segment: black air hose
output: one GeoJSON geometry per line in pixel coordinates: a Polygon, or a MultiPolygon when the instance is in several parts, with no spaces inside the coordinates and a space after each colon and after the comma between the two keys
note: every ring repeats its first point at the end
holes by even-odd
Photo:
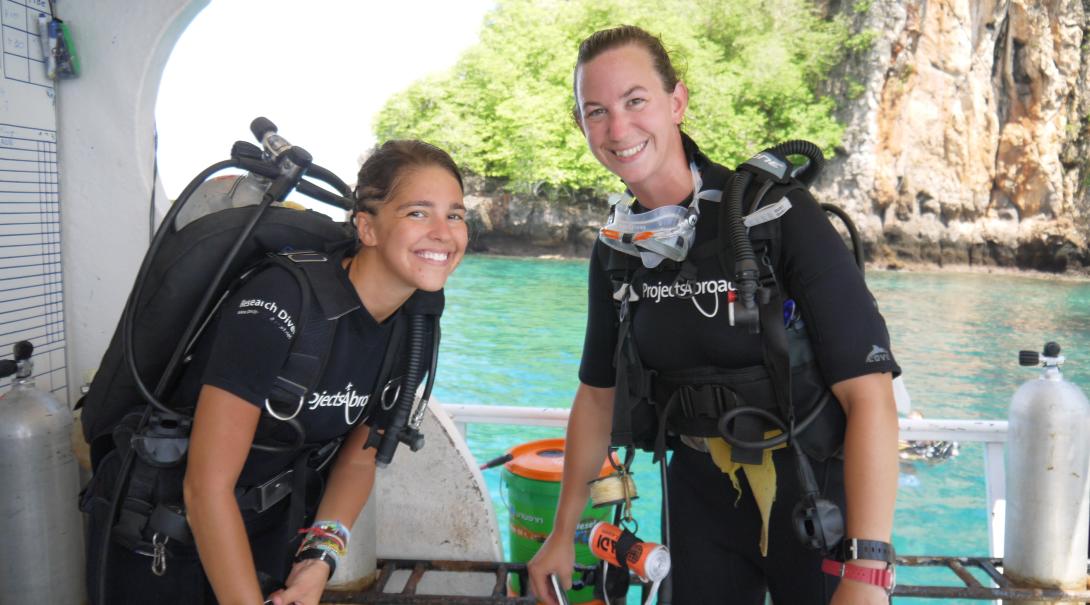
{"type": "Polygon", "coordinates": [[[837,217],[844,225],[848,233],[854,258],[861,273],[865,273],[865,261],[861,238],[859,234],[858,230],[848,214],[841,208],[832,204],[822,203],[821,207],[824,211],[837,217]]]}
{"type": "Polygon", "coordinates": [[[726,208],[728,216],[731,242],[735,243],[736,269],[747,261],[753,264],[753,268],[756,272],[756,260],[746,228],[742,220],[742,210],[743,197],[753,177],[752,173],[745,171],[737,171],[732,181],[730,193],[730,202],[726,208]]]}
{"type": "Polygon", "coordinates": [[[739,170],[734,174],[726,208],[727,228],[735,257],[734,278],[738,288],[741,308],[735,311],[736,322],[742,325],[749,325],[751,331],[759,330],[759,319],[756,300],[759,272],[754,252],[742,216],[743,197],[754,175],[746,170],[739,170]]]}
{"type": "MultiPolygon", "coordinates": [[[[825,162],[823,153],[817,145],[805,140],[790,140],[779,144],[767,150],[786,157],[794,155],[800,155],[806,157],[808,161],[801,166],[792,170],[792,176],[808,187],[817,179],[824,167],[825,162]]],[[[862,273],[865,269],[864,256],[861,239],[854,223],[844,210],[832,204],[822,203],[822,209],[840,219],[847,229],[856,263],[862,273]]]]}
{"type": "Polygon", "coordinates": [[[809,187],[821,172],[825,163],[823,154],[820,148],[813,143],[803,140],[789,140],[772,147],[770,151],[776,152],[785,157],[793,155],[800,155],[806,157],[809,161],[795,170],[792,175],[804,184],[809,187]]]}
{"type": "Polygon", "coordinates": [[[441,331],[438,317],[436,317],[433,322],[432,352],[428,370],[428,379],[422,394],[422,401],[430,401],[431,391],[432,393],[435,378],[441,338],[441,331]]]}
{"type": "Polygon", "coordinates": [[[832,399],[831,394],[826,392],[801,421],[795,425],[793,430],[776,414],[765,409],[754,406],[741,406],[733,408],[722,416],[718,422],[719,434],[726,442],[735,447],[747,449],[770,449],[793,439],[810,427],[832,399]],[[772,437],[754,441],[745,440],[736,436],[731,432],[729,424],[736,418],[745,415],[756,416],[767,421],[781,430],[780,434],[772,437]]]}
{"type": "Polygon", "coordinates": [[[409,352],[404,383],[401,385],[398,399],[393,416],[382,437],[376,455],[376,464],[381,468],[386,466],[391,462],[399,443],[410,436],[406,429],[415,399],[416,391],[420,383],[423,366],[423,356],[426,338],[426,317],[421,314],[409,315],[409,325],[408,336],[409,352]]]}
{"type": "Polygon", "coordinates": [[[158,387],[154,393],[143,380],[138,370],[134,347],[135,317],[146,279],[154,259],[168,234],[174,231],[175,218],[198,187],[214,174],[224,169],[238,166],[238,162],[232,159],[213,164],[197,175],[186,187],[167,213],[151,242],[134,281],[134,285],[122,313],[121,325],[122,348],[125,361],[134,380],[134,385],[145,401],[165,414],[178,414],[158,399],[162,396],[162,390],[158,387]]]}

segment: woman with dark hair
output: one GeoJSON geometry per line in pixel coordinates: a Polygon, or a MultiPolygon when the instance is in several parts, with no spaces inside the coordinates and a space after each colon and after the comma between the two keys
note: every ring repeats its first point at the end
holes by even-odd
{"type": "Polygon", "coordinates": [[[396,378],[379,385],[397,318],[414,292],[438,292],[462,259],[467,243],[461,172],[446,152],[422,141],[388,141],[372,153],[359,170],[353,221],[359,245],[329,257],[331,279],[323,286],[346,304],[334,327],[329,352],[316,384],[295,406],[270,406],[270,395],[289,354],[296,327],[302,325],[303,292],[297,279],[276,263],[250,277],[220,306],[210,333],[200,339],[177,392],[176,401],[196,401],[183,486],[186,516],[196,549],[176,546],[162,574],[152,572],[149,558],[115,544],[111,549],[108,584],[111,603],[263,603],[316,605],[340,557],[346,552],[351,526],[368,499],[374,482],[376,448],[365,446],[372,431],[384,429],[389,420],[385,391],[396,392],[396,378]],[[273,476],[294,485],[291,495],[249,508],[245,487],[267,484],[273,476]],[[257,442],[291,441],[301,427],[310,454],[304,461],[298,451],[269,452],[251,448],[257,442]],[[294,477],[284,479],[283,472],[294,467],[294,477]],[[309,481],[297,481],[305,466],[309,481]],[[291,509],[302,502],[303,515],[291,509]]]}
{"type": "MultiPolygon", "coordinates": [[[[781,204],[782,216],[770,220],[759,286],[784,301],[784,331],[779,331],[780,309],[762,316],[760,333],[743,324],[740,287],[748,278],[727,270],[743,252],[718,226],[735,173],[710,160],[681,129],[690,96],[659,39],[638,27],[623,26],[594,33],[581,44],[574,73],[575,119],[597,161],[621,179],[627,189],[615,204],[590,261],[588,322],[577,391],[568,424],[562,489],[553,531],[530,564],[531,583],[540,599],[553,604],[548,575],[570,586],[575,528],[608,447],[634,441],[659,452],[671,448],[668,475],[673,604],[732,603],[762,605],[769,593],[776,604],[885,603],[892,579],[890,542],[897,478],[897,419],[890,379],[899,370],[891,354],[887,329],[850,253],[806,189],[796,183],[770,191],[764,202],[781,204]],[[816,493],[845,512],[844,540],[838,545],[796,537],[796,521],[805,526],[816,493]],[[767,349],[775,332],[787,332],[792,390],[786,396],[767,349]],[[756,444],[787,424],[782,399],[798,418],[816,418],[777,448],[756,444]],[[729,416],[741,403],[780,419],[779,425],[750,416],[729,416]],[[722,418],[736,437],[745,428],[751,437],[732,446],[723,437],[722,418]],[[817,488],[803,488],[798,469],[811,466],[817,488]]],[[[757,225],[741,231],[755,240],[757,225]]]]}

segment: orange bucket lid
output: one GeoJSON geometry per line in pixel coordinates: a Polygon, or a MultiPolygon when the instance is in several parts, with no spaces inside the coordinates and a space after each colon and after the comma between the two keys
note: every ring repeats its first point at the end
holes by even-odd
{"type": "MultiPolygon", "coordinates": [[[[563,470],[565,439],[559,438],[533,441],[517,445],[507,451],[513,458],[504,464],[505,468],[514,474],[525,478],[546,481],[557,482],[561,481],[563,470]]],[[[608,460],[604,460],[598,477],[606,477],[614,471],[613,467],[608,460]]]]}

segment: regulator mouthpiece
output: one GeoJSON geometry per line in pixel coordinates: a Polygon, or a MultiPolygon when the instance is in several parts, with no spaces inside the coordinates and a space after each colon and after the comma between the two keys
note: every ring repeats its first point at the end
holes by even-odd
{"type": "Polygon", "coordinates": [[[1019,362],[1020,366],[1035,367],[1056,368],[1061,367],[1065,360],[1065,356],[1060,355],[1061,348],[1058,343],[1050,341],[1044,345],[1042,353],[1038,353],[1034,351],[1024,350],[1019,351],[1019,362]]]}

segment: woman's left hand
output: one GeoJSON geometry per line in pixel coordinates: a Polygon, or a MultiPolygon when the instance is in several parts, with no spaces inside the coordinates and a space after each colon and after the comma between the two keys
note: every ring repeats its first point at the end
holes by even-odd
{"type": "Polygon", "coordinates": [[[330,573],[330,568],[328,564],[316,559],[307,559],[294,564],[285,584],[287,588],[274,592],[270,597],[270,601],[275,605],[318,605],[330,573]]]}
{"type": "Polygon", "coordinates": [[[882,587],[852,580],[844,579],[839,584],[833,595],[830,605],[886,605],[890,604],[890,598],[882,587]]]}

